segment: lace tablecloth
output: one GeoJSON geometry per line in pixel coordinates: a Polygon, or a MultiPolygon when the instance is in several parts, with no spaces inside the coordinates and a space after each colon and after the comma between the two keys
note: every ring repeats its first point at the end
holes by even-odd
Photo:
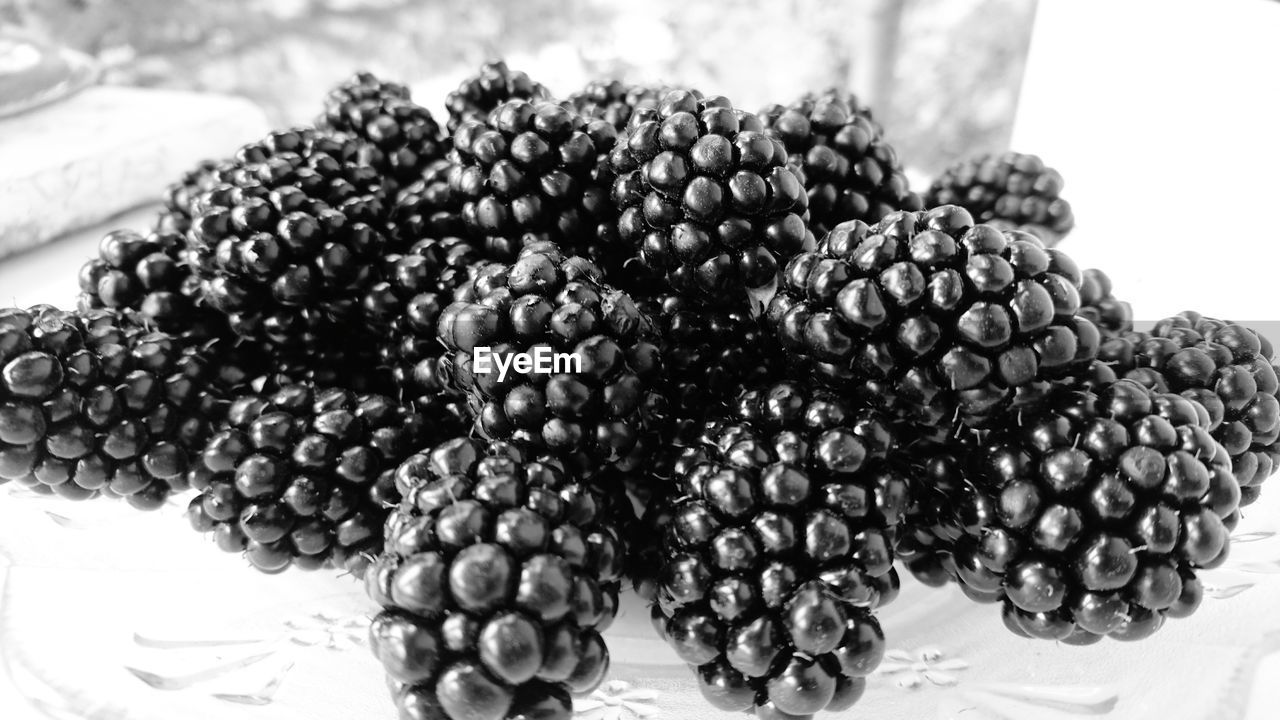
{"type": "MultiPolygon", "coordinates": [[[[394,717],[379,668],[365,646],[366,624],[374,611],[356,580],[325,573],[262,576],[184,526],[180,500],[158,513],[140,514],[117,502],[63,503],[8,486],[0,490],[0,657],[14,687],[35,706],[56,717],[110,720],[221,720],[225,718],[340,720],[394,717]]],[[[1019,639],[1004,630],[995,607],[970,604],[954,590],[929,590],[907,579],[900,598],[880,614],[891,650],[851,716],[885,720],[931,718],[966,720],[1061,720],[1077,717],[1125,719],[1243,718],[1259,660],[1280,647],[1280,492],[1249,509],[1226,566],[1207,574],[1208,598],[1192,619],[1170,622],[1152,639],[1135,645],[1115,642],[1079,647],[1019,639]]],[[[702,701],[688,671],[651,629],[642,603],[628,593],[618,620],[608,633],[613,660],[610,681],[576,704],[579,720],[655,720],[722,717],[702,701]]]]}

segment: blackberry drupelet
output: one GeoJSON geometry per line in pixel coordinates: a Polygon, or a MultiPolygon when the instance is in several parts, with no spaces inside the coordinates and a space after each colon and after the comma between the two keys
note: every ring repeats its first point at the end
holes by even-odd
{"type": "Polygon", "coordinates": [[[431,162],[424,168],[421,177],[398,191],[396,201],[391,210],[389,224],[393,244],[403,249],[424,238],[465,237],[465,224],[462,219],[463,199],[449,188],[449,173],[453,166],[452,161],[446,158],[431,162]]]}
{"type": "Polygon", "coordinates": [[[883,405],[930,437],[954,436],[953,418],[968,426],[983,426],[1012,406],[1028,405],[1046,393],[1053,381],[1082,372],[1097,353],[1100,336],[1090,321],[1078,316],[1081,274],[1070,258],[1028,234],[975,224],[967,211],[950,205],[918,213],[895,212],[871,228],[859,220],[841,224],[823,239],[816,251],[799,254],[786,268],[765,317],[786,348],[830,382],[883,405]]]}
{"type": "Polygon", "coordinates": [[[80,268],[78,308],[83,312],[101,308],[116,310],[135,310],[162,331],[203,339],[227,335],[218,316],[200,301],[199,281],[195,279],[187,262],[187,242],[184,236],[170,232],[155,231],[145,236],[130,230],[115,230],[105,235],[99,245],[97,257],[90,259],[80,268]]]}
{"type": "Polygon", "coordinates": [[[205,446],[198,465],[189,473],[191,485],[201,491],[188,507],[188,519],[197,531],[212,532],[220,549],[244,553],[251,564],[263,572],[276,573],[293,566],[309,569],[331,566],[360,574],[383,546],[382,527],[390,509],[399,499],[394,476],[397,465],[426,443],[440,437],[429,419],[383,395],[364,395],[306,384],[286,384],[273,392],[241,396],[229,408],[226,427],[213,435],[205,446]]]}
{"type": "Polygon", "coordinates": [[[1131,378],[1155,390],[1180,394],[1202,405],[1209,412],[1211,435],[1224,446],[1232,461],[1233,472],[1242,489],[1242,504],[1248,505],[1257,499],[1262,483],[1280,467],[1280,390],[1271,341],[1243,325],[1206,317],[1190,311],[1158,322],[1150,333],[1131,332],[1105,342],[1099,355],[1119,376],[1131,378]]]}
{"type": "Polygon", "coordinates": [[[1083,283],[1080,290],[1081,304],[1079,314],[1094,323],[1104,338],[1116,337],[1133,330],[1132,308],[1128,302],[1120,301],[1113,295],[1111,279],[1100,269],[1086,269],[1083,273],[1083,283]]]}
{"type": "Polygon", "coordinates": [[[131,505],[145,510],[160,507],[171,490],[185,490],[187,469],[224,412],[227,398],[247,382],[246,371],[237,364],[233,350],[223,350],[217,342],[199,346],[163,333],[149,331],[136,316],[97,310],[74,314],[41,305],[28,310],[4,309],[0,318],[0,476],[37,489],[73,499],[87,499],[100,494],[125,497],[131,505]]]}
{"type": "Polygon", "coordinates": [[[787,156],[781,142],[766,135],[760,117],[731,107],[726,98],[685,91],[668,92],[654,109],[636,109],[627,132],[615,146],[608,160],[617,176],[612,196],[621,213],[617,224],[621,241],[636,251],[647,266],[668,276],[673,288],[683,294],[723,298],[773,285],[778,268],[813,241],[806,224],[807,200],[799,174],[787,165],[787,156]]]}
{"type": "Polygon", "coordinates": [[[386,523],[386,549],[365,576],[368,593],[384,608],[371,624],[371,647],[388,672],[401,717],[449,720],[501,720],[505,718],[569,718],[572,713],[570,693],[588,693],[602,682],[610,660],[601,634],[614,618],[625,550],[617,524],[630,510],[618,487],[582,479],[555,460],[506,443],[485,444],[459,437],[408,459],[395,474],[405,500],[386,523]]]}
{"type": "Polygon", "coordinates": [[[708,424],[703,445],[685,452],[670,505],[645,521],[662,529],[658,555],[661,566],[653,609],[655,627],[698,675],[701,691],[714,706],[726,710],[755,710],[770,717],[809,718],[818,711],[846,709],[858,700],[884,652],[884,638],[872,610],[892,600],[898,589],[892,546],[893,534],[908,504],[906,479],[886,466],[886,456],[894,445],[894,433],[873,411],[823,390],[809,391],[802,385],[784,383],[748,389],[729,418],[708,424]]]}
{"type": "Polygon", "coordinates": [[[451,134],[466,121],[485,122],[491,112],[508,101],[521,100],[536,102],[551,101],[551,94],[547,88],[532,79],[524,72],[510,69],[502,59],[484,63],[476,74],[463,80],[457,89],[446,96],[445,105],[448,112],[448,130],[451,134]]]}
{"type": "Polygon", "coordinates": [[[195,204],[199,197],[214,186],[219,173],[226,171],[231,167],[231,161],[206,159],[187,172],[176,182],[169,185],[166,189],[163,201],[163,208],[154,222],[155,233],[184,236],[190,229],[196,212],[195,204]]]}
{"type": "Polygon", "coordinates": [[[770,105],[759,112],[766,133],[782,141],[789,155],[790,164],[802,171],[802,182],[808,197],[811,231],[818,238],[839,224],[854,219],[873,224],[891,212],[899,210],[917,211],[923,208],[921,198],[911,190],[893,148],[885,141],[881,128],[851,94],[831,90],[818,94],[807,94],[789,105],[770,105]]]}
{"type": "Polygon", "coordinates": [[[645,412],[656,401],[664,375],[651,319],[641,312],[627,294],[602,284],[600,270],[581,257],[566,257],[554,244],[545,243],[528,246],[513,265],[493,264],[480,273],[473,284],[475,301],[454,303],[445,309],[439,322],[439,336],[453,353],[447,364],[451,387],[468,394],[478,433],[487,439],[510,439],[561,454],[575,471],[626,460],[658,431],[645,412]],[[473,350],[487,347],[493,356],[487,373],[473,367],[473,350]],[[513,363],[525,352],[535,361],[540,353],[550,367],[521,369],[513,363]],[[503,377],[500,362],[512,363],[503,377]]]}
{"type": "Polygon", "coordinates": [[[1060,197],[1064,182],[1060,174],[1034,155],[1009,152],[1002,154],[983,155],[957,163],[943,172],[924,195],[925,207],[951,204],[963,207],[981,222],[997,224],[1003,229],[1019,229],[1034,234],[1049,246],[1057,244],[1075,225],[1070,203],[1060,197]]]}
{"type": "Polygon", "coordinates": [[[306,348],[337,335],[356,348],[373,342],[351,338],[351,329],[362,327],[361,297],[375,279],[372,267],[385,250],[384,228],[388,210],[387,193],[376,170],[362,161],[366,142],[306,129],[277,132],[238,151],[234,166],[218,173],[216,186],[200,198],[192,232],[192,260],[206,303],[227,315],[233,332],[277,348],[306,348]]]}
{"type": "Polygon", "coordinates": [[[325,99],[323,114],[316,121],[317,128],[351,135],[367,142],[369,153],[368,162],[385,178],[393,180],[396,186],[408,185],[420,178],[431,163],[443,158],[447,148],[441,129],[429,110],[412,101],[408,90],[403,84],[383,82],[369,72],[357,74],[332,90],[325,99]]]}
{"type": "Polygon", "coordinates": [[[1178,395],[1152,392],[1133,381],[1122,379],[1095,392],[1063,389],[1041,411],[1024,413],[1008,430],[994,433],[965,469],[959,492],[944,498],[936,533],[941,543],[941,566],[976,600],[1002,602],[1007,627],[1021,635],[1087,645],[1107,636],[1126,641],[1145,638],[1160,628],[1166,617],[1185,617],[1196,609],[1204,592],[1196,571],[1217,566],[1227,557],[1229,528],[1235,525],[1240,494],[1225,449],[1209,435],[1205,408],[1178,395]]]}
{"type": "Polygon", "coordinates": [[[626,129],[631,118],[637,108],[656,108],[658,102],[666,91],[655,88],[627,84],[617,80],[599,80],[589,82],[581,91],[571,94],[565,104],[583,117],[604,120],[613,126],[620,135],[626,129]]]}
{"type": "Polygon", "coordinates": [[[631,253],[616,241],[616,214],[609,197],[611,178],[605,157],[617,138],[612,126],[601,120],[587,120],[555,103],[517,100],[501,104],[485,122],[466,121],[454,132],[454,165],[449,174],[450,191],[463,200],[462,217],[471,236],[482,239],[487,257],[510,263],[525,244],[552,240],[566,251],[592,259],[607,269],[621,264],[631,253]]]}

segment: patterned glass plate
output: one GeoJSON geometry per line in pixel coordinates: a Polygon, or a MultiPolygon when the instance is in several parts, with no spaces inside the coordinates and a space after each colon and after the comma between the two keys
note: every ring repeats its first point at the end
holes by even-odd
{"type": "MultiPolygon", "coordinates": [[[[324,573],[263,576],[185,527],[178,502],[160,513],[139,514],[116,502],[70,504],[0,487],[0,658],[15,687],[35,705],[53,717],[113,720],[211,720],[227,718],[338,720],[394,717],[380,670],[366,648],[365,628],[374,609],[354,579],[324,573]]],[[[1236,534],[1228,565],[1205,575],[1209,595],[1196,617],[1168,623],[1154,638],[1138,643],[1103,642],[1086,648],[1023,640],[1005,631],[995,607],[973,605],[953,589],[931,590],[906,579],[900,598],[880,614],[891,650],[850,717],[897,719],[1014,720],[1241,718],[1258,662],[1280,645],[1280,492],[1253,506],[1236,534]]],[[[650,720],[743,717],[711,710],[702,700],[688,670],[653,632],[644,606],[629,594],[609,635],[613,666],[605,686],[576,702],[578,720],[650,720]]]]}

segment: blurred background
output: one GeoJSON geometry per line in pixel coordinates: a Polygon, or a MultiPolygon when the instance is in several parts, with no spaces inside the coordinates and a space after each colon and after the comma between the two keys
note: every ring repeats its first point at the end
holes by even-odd
{"type": "MultiPolygon", "coordinates": [[[[41,242],[150,198],[200,156],[227,154],[265,129],[313,120],[326,90],[359,68],[412,85],[415,100],[435,110],[449,90],[486,59],[500,56],[564,96],[596,77],[690,85],[727,96],[748,110],[832,85],[853,90],[874,109],[918,190],[957,158],[1006,149],[1035,153],[1062,172],[1079,228],[1063,245],[1083,264],[1104,267],[1141,317],[1156,318],[1182,309],[1184,288],[1173,280],[1192,271],[1233,277],[1234,293],[1208,312],[1260,320],[1270,295],[1258,289],[1272,278],[1271,229],[1248,218],[1280,198],[1280,136],[1272,129],[1280,110],[1280,2],[1265,0],[728,0],[708,4],[676,0],[82,0],[0,0],[0,31],[84,54],[102,86],[148,89],[86,108],[84,99],[67,101],[65,116],[8,130],[0,119],[0,156],[9,153],[0,181],[14,177],[17,152],[46,165],[41,187],[101,185],[114,188],[58,204],[69,195],[53,190],[0,206],[0,254],[41,242]],[[77,140],[66,127],[101,117],[100,127],[80,131],[92,154],[110,141],[121,149],[80,178],[72,156],[50,161],[36,132],[71,146],[77,140]],[[146,178],[143,186],[122,175],[122,157],[146,178]],[[240,98],[239,105],[197,103],[210,98],[240,98]],[[1222,252],[1230,240],[1249,256],[1222,252]],[[133,136],[103,139],[133,127],[133,136]]],[[[12,196],[35,186],[20,177],[8,185],[12,196]]],[[[0,113],[4,107],[6,61],[0,59],[0,113]]]]}

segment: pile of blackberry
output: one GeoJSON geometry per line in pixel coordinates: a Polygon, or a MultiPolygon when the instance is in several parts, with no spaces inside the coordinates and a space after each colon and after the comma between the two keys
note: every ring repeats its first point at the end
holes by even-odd
{"type": "Polygon", "coordinates": [[[789,105],[769,105],[759,113],[767,133],[783,142],[792,165],[802,171],[804,187],[808,195],[811,233],[820,238],[840,223],[853,220],[875,223],[891,212],[900,210],[915,211],[923,208],[920,197],[911,191],[894,150],[884,139],[881,127],[873,120],[870,110],[859,104],[856,97],[836,90],[818,94],[807,94],[789,105]]]}
{"type": "Polygon", "coordinates": [[[950,204],[962,206],[981,222],[998,224],[1001,228],[1018,229],[1037,235],[1050,247],[1062,240],[1074,227],[1074,217],[1069,203],[1060,197],[1064,182],[1060,174],[1034,155],[1010,152],[1002,154],[984,155],[961,161],[946,170],[930,187],[923,198],[926,207],[950,204]]]}
{"type": "Polygon", "coordinates": [[[1007,153],[962,161],[917,196],[874,113],[843,89],[809,92],[753,114],[696,90],[598,80],[565,98],[495,60],[445,98],[447,132],[401,84],[361,72],[334,88],[313,126],[280,130],[177,178],[150,228],[112,231],[81,269],[77,310],[0,308],[0,482],[62,498],[120,497],[139,509],[165,509],[177,493],[192,526],[263,573],[322,569],[361,577],[378,611],[369,638],[404,720],[566,720],[609,673],[607,636],[625,580],[648,605],[651,622],[713,706],[770,720],[805,720],[856,704],[888,643],[876,615],[900,593],[898,564],[926,586],[955,586],[971,601],[998,605],[1012,633],[1073,644],[1140,639],[1195,611],[1205,591],[1201,572],[1225,562],[1232,532],[1280,461],[1280,381],[1270,341],[1248,327],[1187,312],[1140,331],[1106,275],[1053,248],[1074,223],[1059,174],[1033,156],[1007,153]]]}

